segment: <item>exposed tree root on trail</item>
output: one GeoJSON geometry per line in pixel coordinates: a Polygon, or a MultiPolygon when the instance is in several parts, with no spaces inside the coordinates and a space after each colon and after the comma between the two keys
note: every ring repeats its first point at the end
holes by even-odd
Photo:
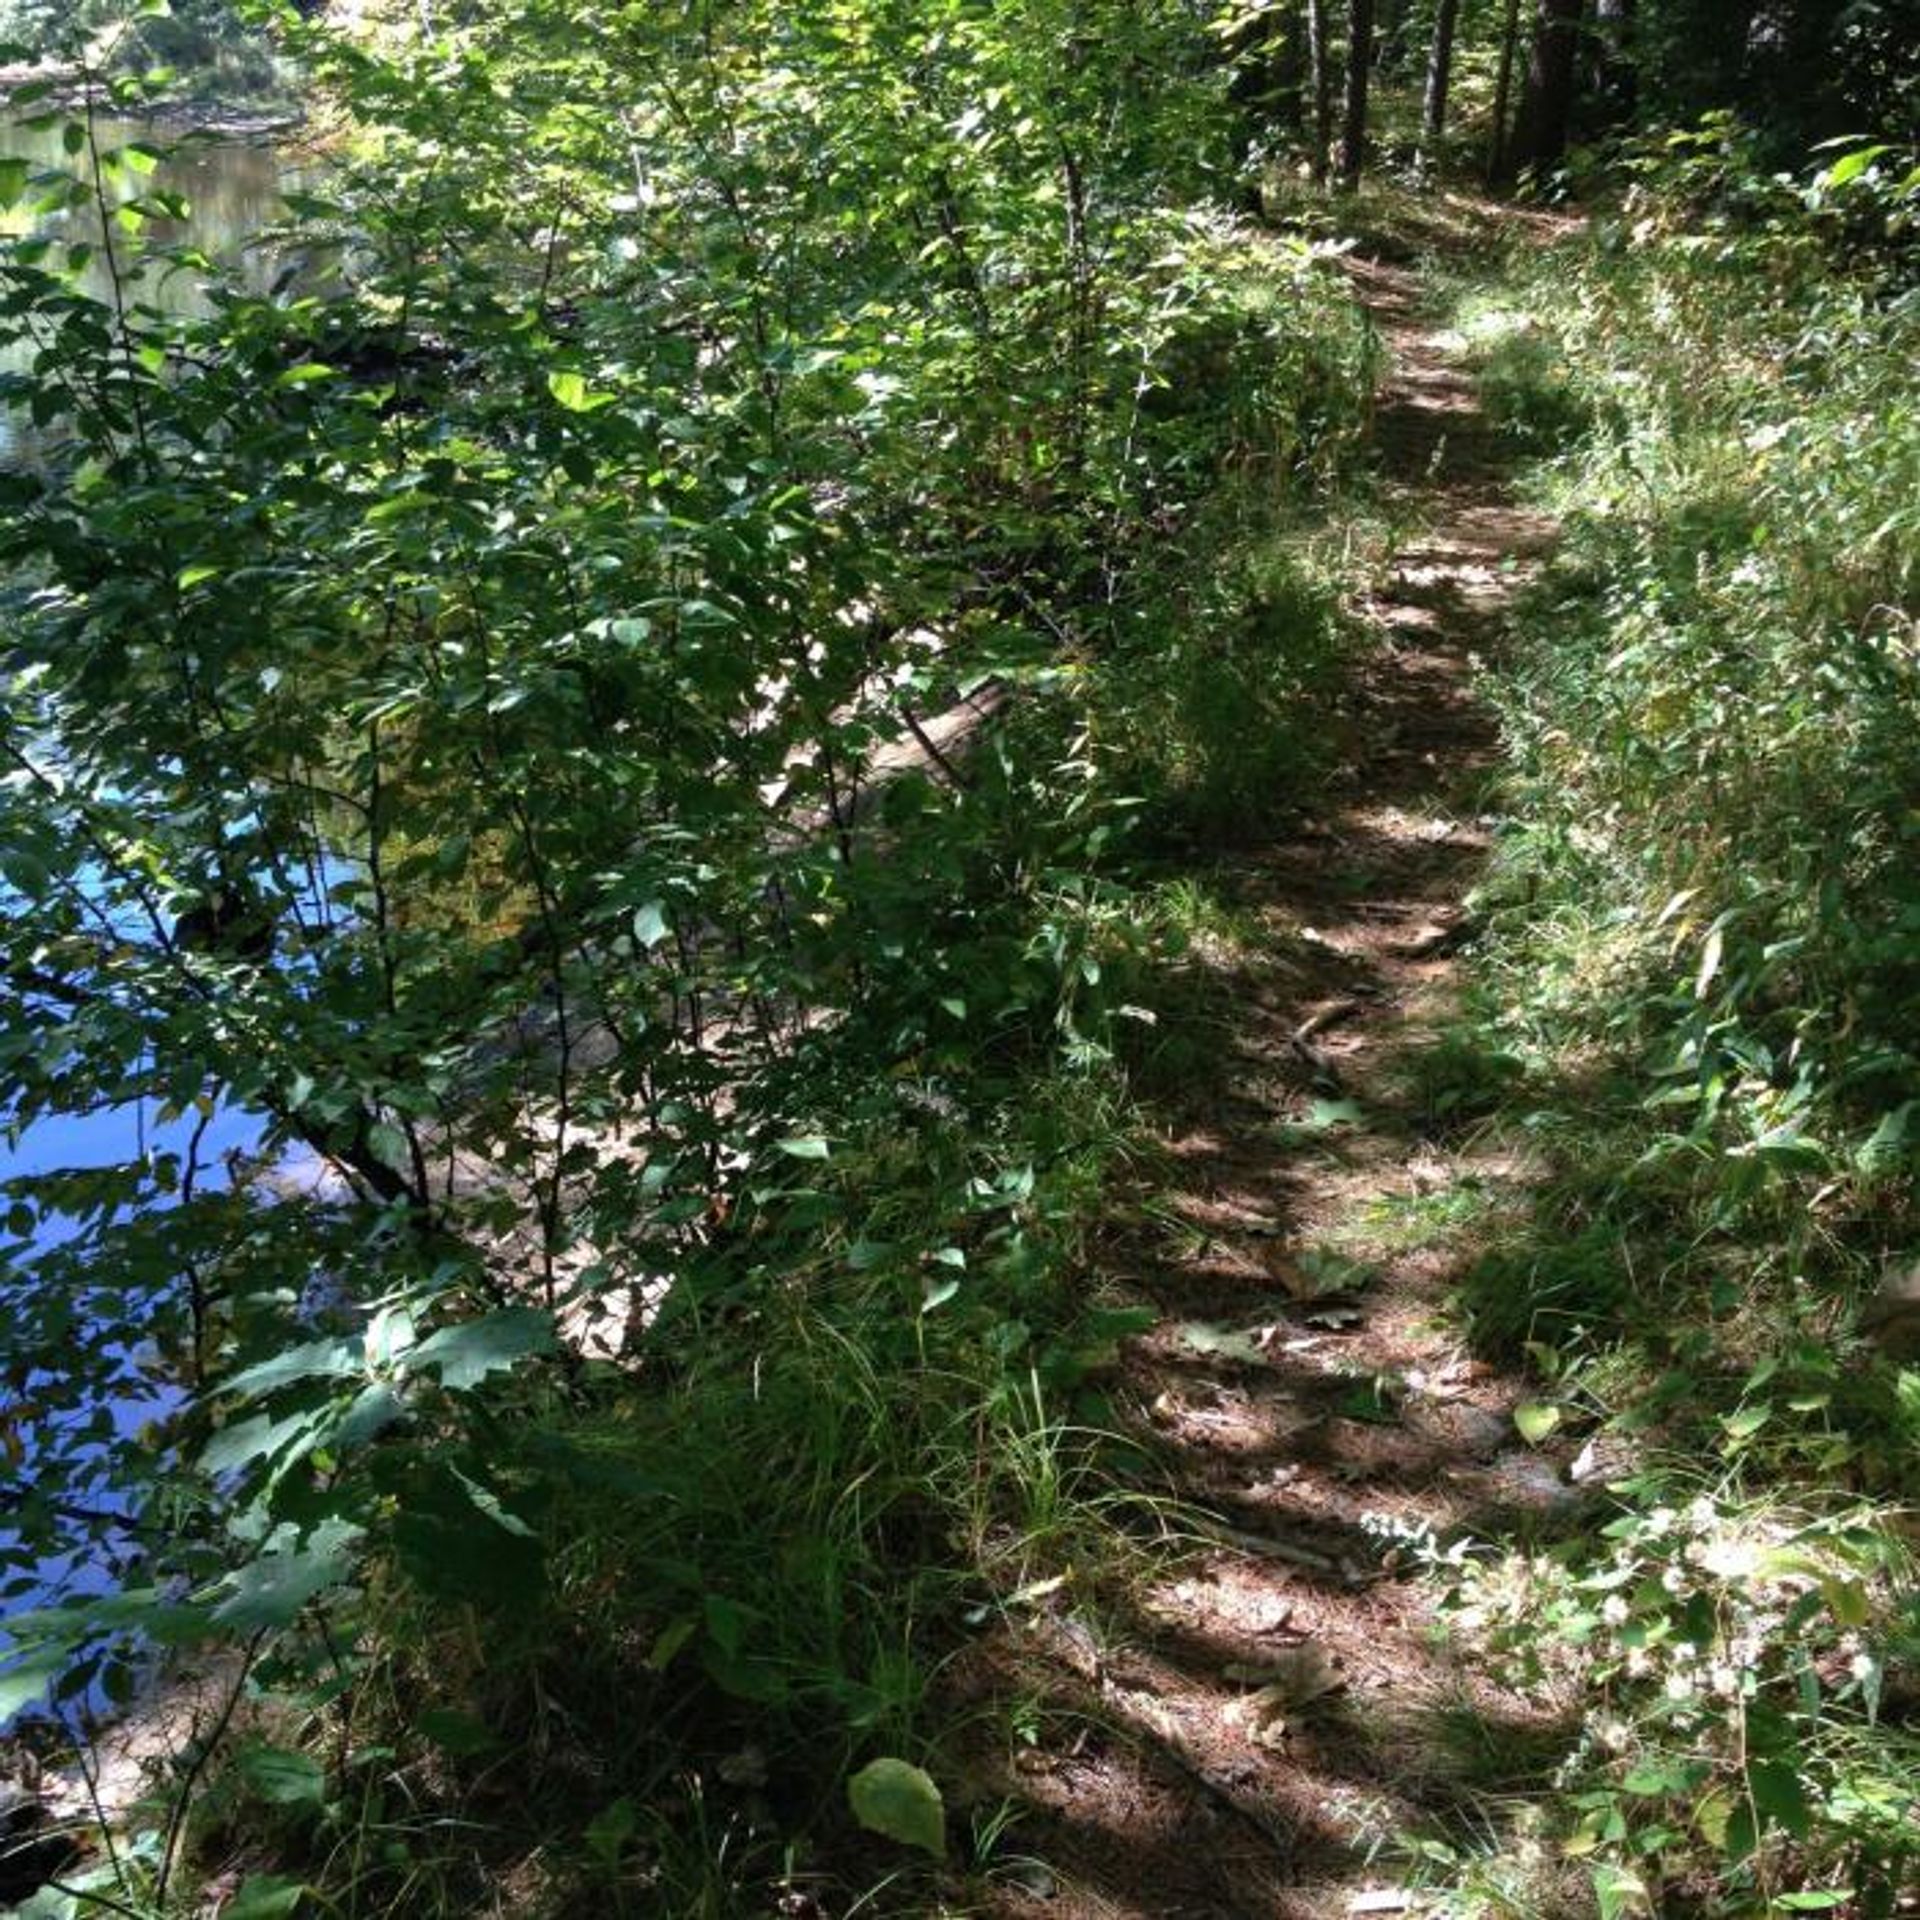
{"type": "Polygon", "coordinates": [[[1160,1325],[1128,1349],[1118,1399],[1161,1463],[1190,1552],[1145,1591],[1052,1597],[994,1650],[988,1687],[1035,1701],[1033,1745],[982,1786],[1026,1808],[1005,1849],[1050,1863],[1012,1871],[998,1913],[1067,1916],[1325,1916],[1415,1908],[1390,1842],[1465,1806],[1450,1729],[1536,1756],[1556,1732],[1482,1674],[1461,1670],[1431,1634],[1433,1587],[1414,1578],[1410,1542],[1562,1524],[1580,1496],[1513,1425],[1522,1385],[1474,1360],[1444,1312],[1449,1276],[1443,1256],[1395,1245],[1393,1221],[1461,1184],[1524,1185],[1528,1170],[1468,1141],[1423,1096],[1422,1062],[1457,1000],[1467,898],[1490,850],[1481,797],[1498,752],[1493,723],[1471,688],[1474,655],[1496,644],[1504,606],[1555,530],[1505,497],[1500,459],[1469,378],[1421,310],[1421,284],[1409,269],[1359,261],[1354,276],[1392,354],[1376,422],[1384,471],[1416,533],[1398,550],[1371,613],[1380,637],[1356,688],[1352,761],[1317,823],[1229,857],[1208,879],[1258,931],[1204,984],[1223,1013],[1219,1072],[1163,1113],[1167,1172],[1160,1193],[1105,1250],[1111,1278],[1160,1312],[1160,1325]]]}

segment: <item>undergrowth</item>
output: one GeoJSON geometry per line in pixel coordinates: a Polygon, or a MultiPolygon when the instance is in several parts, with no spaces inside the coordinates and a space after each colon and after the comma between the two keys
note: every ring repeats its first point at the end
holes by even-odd
{"type": "Polygon", "coordinates": [[[1525,1218],[1506,1218],[1465,1272],[1459,1310],[1481,1350],[1526,1363],[1608,1494],[1607,1524],[1546,1551],[1480,1550],[1454,1578],[1455,1627],[1521,1687],[1589,1714],[1585,1739],[1487,1835],[1432,1847],[1426,1866],[1463,1912],[1721,1915],[1825,1911],[1888,1915],[1920,1869],[1920,1621],[1910,1512],[1920,1399],[1911,1324],[1920,1079],[1915,1030],[1920,774],[1920,334],[1899,166],[1828,167],[1809,188],[1755,174],[1738,131],[1724,122],[1647,154],[1626,197],[1552,250],[1516,250],[1498,283],[1466,292],[1457,323],[1478,357],[1488,408],[1565,528],[1560,554],[1516,609],[1502,664],[1488,677],[1512,754],[1505,837],[1484,896],[1477,1011],[1448,1043],[1467,1111],[1538,1170],[1525,1218]]]}

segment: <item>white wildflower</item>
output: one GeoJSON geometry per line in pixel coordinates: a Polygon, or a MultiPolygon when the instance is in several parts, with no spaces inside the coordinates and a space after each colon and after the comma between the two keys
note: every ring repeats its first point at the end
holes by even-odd
{"type": "Polygon", "coordinates": [[[1630,1609],[1626,1600],[1618,1594],[1608,1595],[1602,1605],[1601,1615],[1604,1622],[1611,1627],[1622,1626],[1630,1617],[1630,1609]]]}

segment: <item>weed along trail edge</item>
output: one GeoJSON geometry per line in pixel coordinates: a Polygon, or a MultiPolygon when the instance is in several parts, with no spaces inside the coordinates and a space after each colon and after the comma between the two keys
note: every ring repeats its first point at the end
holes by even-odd
{"type": "Polygon", "coordinates": [[[1444,1729],[1472,1723],[1490,1744],[1526,1745],[1528,1710],[1435,1649],[1431,1589],[1416,1579],[1421,1548],[1460,1529],[1522,1531],[1574,1499],[1556,1452],[1524,1437],[1524,1385],[1473,1360],[1443,1317],[1448,1271],[1403,1225],[1463,1186],[1524,1178],[1521,1170],[1449,1137],[1451,1106],[1475,1097],[1440,1038],[1471,927],[1466,902],[1491,846],[1483,793],[1499,752],[1495,724],[1471,687],[1476,656],[1498,645],[1503,609],[1555,536],[1551,520],[1514,505],[1470,376],[1426,309],[1422,278],[1407,267],[1360,257],[1352,275],[1390,354],[1375,425],[1392,524],[1403,528],[1365,613],[1376,631],[1353,690],[1350,757],[1316,820],[1230,854],[1205,879],[1236,931],[1203,951],[1208,1059],[1157,1112],[1163,1158],[1103,1252],[1103,1273],[1157,1315],[1123,1357],[1117,1412],[1165,1474],[1163,1516],[1183,1547],[1153,1575],[1035,1599],[997,1680],[1047,1705],[997,1788],[1035,1810],[1018,1835],[1050,1863],[1006,1895],[1006,1914],[1328,1916],[1417,1906],[1388,1849],[1433,1822],[1462,1790],[1444,1729]]]}

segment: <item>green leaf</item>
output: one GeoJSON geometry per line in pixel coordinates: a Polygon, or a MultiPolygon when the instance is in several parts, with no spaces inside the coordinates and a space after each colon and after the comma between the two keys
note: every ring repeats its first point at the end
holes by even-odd
{"type": "Polygon", "coordinates": [[[352,1572],[361,1529],[334,1520],[315,1529],[308,1543],[296,1548],[270,1550],[228,1576],[224,1596],[213,1610],[214,1620],[239,1633],[290,1626],[308,1604],[327,1591],[344,1584],[352,1572]]]}
{"type": "Polygon", "coordinates": [[[1255,1333],[1221,1327],[1204,1321],[1181,1322],[1175,1332],[1182,1347],[1204,1358],[1216,1358],[1253,1366],[1266,1365],[1268,1357],[1255,1333]]]}
{"type": "Polygon", "coordinates": [[[530,1528],[502,1505],[497,1496],[454,1467],[446,1465],[409,1483],[400,1500],[401,1512],[392,1529],[402,1569],[431,1597],[508,1608],[531,1605],[545,1588],[545,1558],[530,1528]]]}
{"type": "Polygon", "coordinates": [[[940,1789],[925,1771],[898,1758],[883,1757],[868,1764],[848,1781],[848,1801],[855,1819],[866,1829],[943,1859],[946,1853],[945,1809],[940,1789]]]}
{"type": "Polygon", "coordinates": [[[29,161],[18,156],[0,156],[0,210],[11,208],[24,194],[31,172],[29,161]]]}
{"type": "Polygon", "coordinates": [[[553,398],[566,410],[575,413],[589,413],[612,404],[615,396],[590,390],[583,374],[569,370],[556,370],[547,375],[547,387],[553,398]]]}
{"type": "Polygon", "coordinates": [[[1563,1416],[1562,1409],[1554,1403],[1529,1401],[1516,1406],[1513,1415],[1514,1426],[1530,1445],[1539,1446],[1560,1427],[1563,1416]]]}
{"type": "Polygon", "coordinates": [[[606,1867],[613,1868],[638,1829],[638,1816],[632,1800],[623,1796],[601,1810],[586,1826],[584,1837],[588,1850],[606,1867]]]}
{"type": "Polygon", "coordinates": [[[1590,1870],[1601,1920],[1623,1920],[1624,1916],[1644,1911],[1648,1895],[1645,1883],[1635,1874],[1624,1868],[1609,1864],[1598,1864],[1590,1870]]]}
{"type": "Polygon", "coordinates": [[[1797,1766],[1789,1760],[1762,1759],[1751,1762],[1748,1771],[1748,1785],[1753,1805],[1764,1823],[1781,1828],[1796,1838],[1804,1839],[1811,1829],[1812,1813],[1797,1766]]]}
{"type": "Polygon", "coordinates": [[[437,1367],[442,1386],[451,1392],[468,1392],[495,1373],[508,1369],[525,1359],[553,1352],[555,1339],[552,1316],[534,1307],[509,1307],[439,1330],[410,1351],[405,1360],[410,1371],[437,1367]]]}
{"type": "Polygon", "coordinates": [[[220,1910],[222,1920],[290,1920],[310,1892],[305,1883],[275,1875],[257,1875],[249,1878],[220,1910]]]}
{"type": "Polygon", "coordinates": [[[497,1750],[501,1743],[485,1724],[472,1716],[451,1708],[429,1708],[417,1714],[413,1721],[414,1730],[441,1750],[457,1757],[471,1757],[497,1750]]]}
{"type": "Polygon", "coordinates": [[[1694,994],[1697,999],[1704,999],[1721,966],[1724,952],[1725,924],[1724,920],[1715,923],[1708,933],[1703,944],[1694,984],[1694,994]]]}
{"type": "Polygon", "coordinates": [[[317,1808],[325,1802],[326,1770],[310,1754],[260,1743],[243,1746],[235,1756],[234,1765],[238,1775],[259,1799],[273,1806],[317,1808]]]}
{"type": "Polygon", "coordinates": [[[1736,1441],[1744,1441],[1754,1436],[1768,1423],[1772,1414],[1771,1404],[1764,1402],[1755,1406],[1741,1409],[1723,1418],[1722,1425],[1730,1438],[1736,1441]]]}
{"type": "Polygon", "coordinates": [[[13,848],[0,854],[0,877],[26,898],[36,900],[44,896],[50,888],[51,878],[46,866],[36,857],[23,849],[13,848]]]}
{"type": "Polygon", "coordinates": [[[217,577],[222,570],[219,566],[208,563],[196,563],[180,570],[176,580],[177,589],[184,592],[201,583],[217,577]]]}
{"type": "Polygon", "coordinates": [[[830,1145],[823,1136],[813,1135],[786,1138],[776,1142],[777,1150],[792,1157],[805,1160],[824,1161],[830,1157],[830,1145]]]}
{"type": "Polygon", "coordinates": [[[1829,190],[1844,186],[1864,173],[1874,161],[1888,152],[1889,148],[1883,144],[1873,144],[1845,154],[1821,175],[1821,185],[1829,190]]]}
{"type": "Polygon", "coordinates": [[[69,1652],[65,1647],[46,1647],[31,1651],[0,1670],[0,1725],[25,1708],[39,1704],[68,1662],[69,1652]]]}
{"type": "Polygon", "coordinates": [[[404,1174],[412,1171],[411,1149],[405,1131],[388,1122],[380,1121],[370,1127],[367,1137],[369,1148],[382,1163],[396,1171],[404,1174]]]}
{"type": "Polygon", "coordinates": [[[1835,1621],[1843,1628],[1857,1631],[1867,1626],[1870,1616],[1870,1602],[1865,1586],[1860,1581],[1831,1577],[1822,1581],[1822,1595],[1835,1621]]]}
{"type": "Polygon", "coordinates": [[[634,939],[644,949],[650,949],[670,937],[672,929],[662,902],[655,900],[644,904],[633,914],[632,927],[634,939]]]}
{"type": "Polygon", "coordinates": [[[253,1398],[293,1383],[315,1378],[337,1378],[358,1375],[364,1368],[364,1342],[359,1339],[338,1338],[304,1343],[235,1374],[218,1386],[221,1394],[253,1398]]]}

